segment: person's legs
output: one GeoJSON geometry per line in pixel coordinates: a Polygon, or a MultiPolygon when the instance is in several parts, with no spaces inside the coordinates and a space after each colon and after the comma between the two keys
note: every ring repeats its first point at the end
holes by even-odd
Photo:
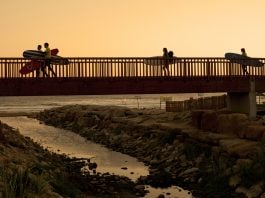
{"type": "Polygon", "coordinates": [[[168,77],[170,75],[169,70],[169,64],[166,68],[167,72],[168,77]]]}
{"type": "Polygon", "coordinates": [[[48,68],[52,73],[54,77],[57,77],[56,73],[54,72],[51,66],[52,65],[48,65],[48,68]]]}
{"type": "Polygon", "coordinates": [[[45,76],[49,77],[49,76],[46,71],[46,68],[47,64],[46,59],[42,67],[41,68],[42,74],[43,72],[43,77],[47,77],[45,76]]]}
{"type": "Polygon", "coordinates": [[[36,77],[39,77],[40,75],[40,68],[36,69],[36,77]]]}
{"type": "Polygon", "coordinates": [[[247,70],[247,66],[246,65],[242,65],[243,73],[243,74],[247,74],[248,75],[249,74],[247,70]]]}
{"type": "Polygon", "coordinates": [[[169,68],[169,63],[167,59],[165,59],[164,62],[163,70],[164,70],[166,76],[169,75],[169,71],[168,66],[169,68]]]}

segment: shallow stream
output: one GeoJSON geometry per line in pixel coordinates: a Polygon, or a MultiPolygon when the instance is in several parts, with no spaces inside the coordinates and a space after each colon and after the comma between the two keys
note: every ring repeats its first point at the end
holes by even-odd
{"type": "MultiPolygon", "coordinates": [[[[103,173],[109,172],[109,173],[113,174],[127,177],[134,181],[141,176],[145,176],[149,174],[148,169],[143,163],[132,157],[121,153],[110,150],[100,144],[96,144],[70,131],[49,126],[40,123],[40,121],[23,116],[17,117],[1,117],[0,120],[5,123],[14,128],[19,130],[22,135],[32,138],[33,140],[51,151],[62,154],[63,153],[69,155],[70,157],[85,158],[90,158],[92,162],[96,162],[98,166],[97,169],[98,172],[103,173]]],[[[146,189],[150,191],[144,198],[156,198],[159,194],[163,194],[167,198],[187,198],[192,197],[189,191],[185,191],[179,187],[175,186],[165,189],[156,189],[146,185],[146,189]]]]}

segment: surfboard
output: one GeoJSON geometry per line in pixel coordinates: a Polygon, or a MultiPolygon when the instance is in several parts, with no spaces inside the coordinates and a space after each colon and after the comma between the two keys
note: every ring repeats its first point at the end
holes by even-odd
{"type": "Polygon", "coordinates": [[[247,57],[240,54],[234,53],[225,53],[225,58],[229,60],[231,63],[235,63],[243,65],[256,67],[260,67],[264,66],[264,63],[263,63],[259,60],[256,58],[247,57]]]}
{"type": "MultiPolygon", "coordinates": [[[[144,59],[143,63],[147,65],[156,66],[161,66],[165,65],[165,60],[163,56],[155,56],[148,58],[144,59]]],[[[175,62],[177,57],[173,56],[175,57],[169,59],[168,62],[170,64],[176,63],[175,62]]]]}
{"type": "MultiPolygon", "coordinates": [[[[35,59],[40,58],[44,58],[44,52],[36,50],[26,50],[23,52],[23,56],[24,58],[35,59]]],[[[51,51],[51,55],[54,56],[56,56],[59,52],[59,50],[57,49],[52,49],[51,51]]]]}
{"type": "MultiPolygon", "coordinates": [[[[44,64],[44,59],[43,61],[44,55],[45,54],[41,51],[35,50],[27,50],[23,52],[23,56],[26,58],[26,57],[32,59],[31,61],[26,63],[20,70],[19,72],[22,74],[27,74],[34,71],[38,69],[44,64]],[[38,60],[38,58],[41,59],[43,60],[38,60]]],[[[58,49],[52,49],[51,52],[52,57],[57,55],[59,51],[58,49]]]]}
{"type": "Polygon", "coordinates": [[[43,62],[35,60],[33,60],[27,63],[21,68],[19,72],[22,74],[27,74],[36,70],[40,68],[43,64],[43,62]]]}
{"type": "Polygon", "coordinates": [[[68,59],[60,56],[55,55],[57,56],[52,56],[51,58],[51,62],[52,64],[67,65],[70,63],[68,59]]]}

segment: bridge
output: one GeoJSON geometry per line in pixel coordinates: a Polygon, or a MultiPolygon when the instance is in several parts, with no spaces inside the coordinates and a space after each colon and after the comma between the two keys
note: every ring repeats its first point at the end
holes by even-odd
{"type": "MultiPolygon", "coordinates": [[[[244,94],[248,98],[250,92],[265,92],[265,67],[248,67],[249,75],[244,75],[240,64],[232,63],[224,58],[212,57],[197,57],[193,58],[189,57],[180,57],[175,59],[173,63],[169,65],[169,74],[165,74],[163,67],[163,60],[157,58],[158,66],[154,66],[148,63],[149,58],[143,57],[70,57],[70,65],[51,65],[52,69],[57,75],[55,78],[49,70],[50,77],[36,77],[35,72],[25,75],[20,74],[19,70],[30,60],[22,58],[0,58],[0,96],[19,96],[42,95],[89,95],[112,94],[145,94],[178,93],[195,93],[224,92],[231,93],[231,98],[244,94]]],[[[258,59],[265,64],[265,59],[258,59]]]]}

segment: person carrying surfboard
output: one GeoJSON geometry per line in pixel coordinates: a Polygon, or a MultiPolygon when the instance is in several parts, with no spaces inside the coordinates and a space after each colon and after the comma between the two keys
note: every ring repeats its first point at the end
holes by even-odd
{"type": "Polygon", "coordinates": [[[44,63],[41,69],[43,73],[43,77],[47,76],[47,77],[49,76],[46,71],[46,67],[49,67],[50,63],[51,53],[49,46],[49,45],[48,43],[44,43],[44,49],[45,47],[44,56],[45,60],[44,58],[44,63]]]}
{"type": "MultiPolygon", "coordinates": [[[[37,68],[36,71],[36,77],[39,77],[40,75],[40,68],[37,68]]],[[[41,45],[38,45],[37,48],[38,51],[42,52],[42,49],[41,51],[42,47],[41,45]]]]}
{"type": "MultiPolygon", "coordinates": [[[[247,65],[241,65],[243,70],[243,74],[244,74],[248,75],[249,73],[247,70],[247,65]]],[[[247,54],[245,48],[241,48],[241,55],[245,57],[247,57],[247,54]]]]}
{"type": "Polygon", "coordinates": [[[49,76],[46,72],[46,68],[45,67],[48,67],[48,71],[49,69],[56,78],[56,75],[54,71],[52,70],[51,65],[51,51],[49,47],[49,43],[45,42],[47,43],[44,43],[45,51],[44,50],[45,60],[45,66],[43,69],[43,74],[46,74],[44,75],[49,76]]]}

